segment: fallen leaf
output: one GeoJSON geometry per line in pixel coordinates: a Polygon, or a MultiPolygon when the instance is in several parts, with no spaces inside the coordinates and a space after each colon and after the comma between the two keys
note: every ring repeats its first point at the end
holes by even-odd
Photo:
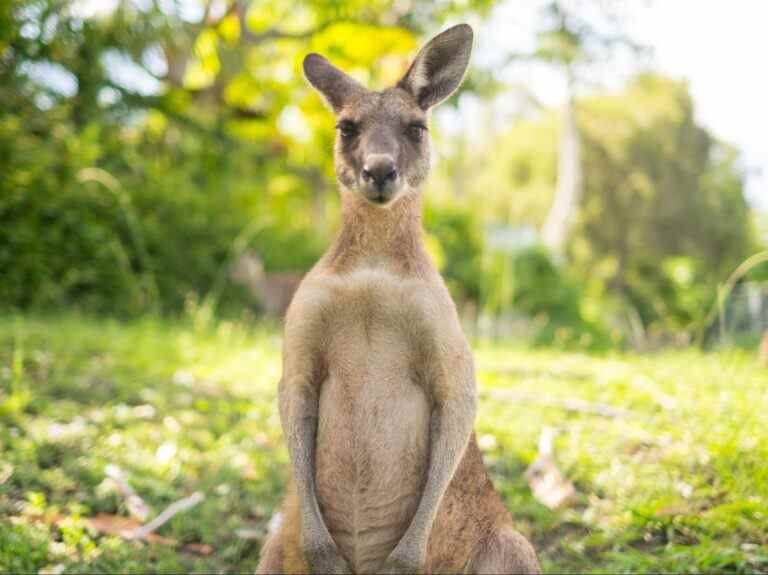
{"type": "Polygon", "coordinates": [[[246,540],[259,540],[263,538],[264,534],[263,530],[247,528],[241,528],[235,530],[235,534],[238,538],[246,540]]]}
{"type": "Polygon", "coordinates": [[[542,431],[539,441],[539,453],[537,458],[526,471],[525,475],[535,498],[550,509],[557,509],[572,501],[576,494],[575,486],[561,473],[554,460],[554,438],[557,433],[556,429],[547,426],[542,431]]]}
{"type": "Polygon", "coordinates": [[[700,515],[718,505],[724,500],[727,495],[727,491],[718,491],[706,499],[694,502],[687,503],[673,504],[663,507],[657,510],[654,515],[658,517],[669,517],[679,515],[700,515]]]}
{"type": "MultiPolygon", "coordinates": [[[[136,518],[119,516],[110,514],[99,514],[94,517],[84,518],[84,521],[92,528],[100,533],[117,536],[127,539],[137,539],[136,535],[136,530],[142,526],[141,522],[136,518]]],[[[151,543],[155,543],[167,545],[177,545],[175,540],[152,533],[147,533],[142,539],[151,543]]]]}
{"type": "Polygon", "coordinates": [[[12,475],[14,470],[14,466],[10,463],[0,463],[0,485],[6,482],[12,475]]]}
{"type": "Polygon", "coordinates": [[[207,556],[211,555],[214,551],[213,547],[207,544],[201,543],[187,543],[181,547],[182,551],[183,551],[203,556],[207,556]]]}
{"type": "MultiPolygon", "coordinates": [[[[103,513],[92,517],[85,517],[81,520],[89,527],[103,535],[110,535],[119,537],[129,540],[140,540],[152,543],[171,546],[178,546],[178,540],[162,536],[152,532],[148,533],[142,537],[137,537],[137,529],[142,527],[142,523],[135,518],[103,513]]],[[[16,516],[10,517],[10,522],[15,525],[24,524],[36,524],[59,525],[68,519],[66,516],[54,515],[47,516],[16,516]]],[[[200,543],[186,543],[179,547],[181,551],[203,556],[213,555],[214,548],[208,544],[200,543]]]]}
{"type": "Polygon", "coordinates": [[[535,498],[550,509],[557,509],[572,501],[576,494],[575,486],[560,472],[551,456],[545,456],[537,459],[529,468],[526,474],[530,487],[535,498]]]}
{"type": "Polygon", "coordinates": [[[10,517],[11,524],[18,525],[37,525],[58,526],[68,518],[57,513],[56,513],[47,512],[45,515],[30,515],[14,516],[10,517]]]}
{"type": "Polygon", "coordinates": [[[698,514],[699,509],[692,505],[681,504],[679,505],[670,505],[659,509],[653,514],[657,517],[671,517],[681,515],[687,515],[698,514]]]}

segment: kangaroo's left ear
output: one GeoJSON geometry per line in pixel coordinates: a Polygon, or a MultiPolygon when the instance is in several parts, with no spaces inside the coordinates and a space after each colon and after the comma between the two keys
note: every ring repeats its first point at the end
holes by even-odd
{"type": "Polygon", "coordinates": [[[366,92],[364,88],[351,77],[331,64],[328,60],[319,54],[311,53],[304,58],[303,67],[306,79],[324,98],[336,113],[340,111],[346,102],[356,93],[366,92]]]}
{"type": "Polygon", "coordinates": [[[460,24],[442,32],[431,40],[419,53],[409,69],[397,85],[413,95],[421,108],[425,110],[441,102],[453,93],[460,85],[468,65],[472,47],[473,31],[468,24],[460,24]]]}

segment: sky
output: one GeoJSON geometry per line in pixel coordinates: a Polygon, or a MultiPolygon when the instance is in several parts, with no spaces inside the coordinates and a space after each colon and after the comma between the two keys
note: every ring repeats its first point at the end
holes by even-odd
{"type": "MultiPolygon", "coordinates": [[[[742,163],[747,175],[746,194],[752,206],[768,212],[768,47],[768,0],[703,1],[699,0],[627,0],[622,6],[626,15],[626,33],[651,49],[650,61],[652,68],[671,76],[688,80],[699,121],[719,138],[733,145],[742,152],[742,163]]],[[[482,65],[496,70],[505,81],[527,86],[543,104],[556,106],[562,103],[564,91],[561,77],[539,66],[516,65],[500,67],[500,55],[511,50],[529,51],[534,43],[534,26],[541,1],[504,0],[495,10],[491,18],[478,26],[475,58],[482,65]]],[[[606,89],[618,88],[639,68],[637,63],[619,58],[612,67],[604,67],[593,81],[606,89]]],[[[473,113],[471,102],[460,114],[473,113]]]]}
{"type": "Polygon", "coordinates": [[[768,93],[768,2],[761,0],[733,0],[726,2],[683,0],[657,0],[649,9],[640,13],[634,25],[639,37],[647,40],[655,49],[657,62],[662,72],[688,78],[700,120],[719,137],[733,144],[742,151],[745,166],[748,171],[747,191],[750,201],[764,210],[768,209],[768,93]]]}

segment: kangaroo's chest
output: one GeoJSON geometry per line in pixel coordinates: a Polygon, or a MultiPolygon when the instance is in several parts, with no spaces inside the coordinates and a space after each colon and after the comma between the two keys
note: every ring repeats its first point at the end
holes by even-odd
{"type": "Polygon", "coordinates": [[[370,272],[349,276],[335,293],[333,310],[328,317],[327,378],[321,385],[316,458],[316,473],[318,498],[326,522],[339,547],[358,572],[375,570],[391,551],[407,528],[418,504],[427,469],[429,446],[430,397],[419,377],[418,337],[424,317],[419,305],[419,283],[404,281],[385,273],[370,272]]]}
{"type": "Polygon", "coordinates": [[[326,365],[330,374],[358,382],[358,388],[348,390],[352,395],[366,384],[387,386],[393,377],[399,381],[401,377],[418,378],[420,355],[433,329],[437,314],[432,309],[429,285],[423,281],[405,278],[378,269],[365,269],[336,278],[331,288],[330,304],[325,312],[327,329],[325,351],[326,365]]]}

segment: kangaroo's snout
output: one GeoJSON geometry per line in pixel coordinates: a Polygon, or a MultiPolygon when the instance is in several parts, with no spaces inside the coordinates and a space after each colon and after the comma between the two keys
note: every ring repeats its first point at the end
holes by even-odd
{"type": "Polygon", "coordinates": [[[394,195],[397,190],[398,174],[394,160],[392,156],[388,154],[369,154],[366,159],[361,172],[361,190],[365,197],[371,201],[381,204],[387,203],[394,195]]]}
{"type": "Polygon", "coordinates": [[[393,160],[388,156],[377,155],[374,159],[369,158],[362,170],[362,176],[365,181],[372,181],[378,187],[383,187],[388,181],[397,179],[397,173],[393,160]]]}

